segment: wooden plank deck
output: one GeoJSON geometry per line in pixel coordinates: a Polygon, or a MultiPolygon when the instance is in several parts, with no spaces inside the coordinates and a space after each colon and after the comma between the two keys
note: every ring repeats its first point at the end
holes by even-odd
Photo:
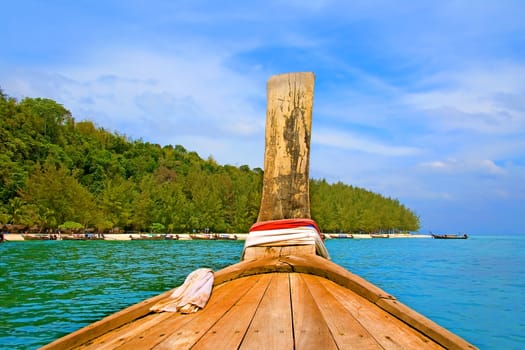
{"type": "Polygon", "coordinates": [[[444,349],[433,341],[354,292],[322,277],[294,272],[288,273],[274,273],[248,276],[225,283],[215,289],[206,308],[198,313],[187,315],[172,313],[149,314],[133,323],[129,323],[77,349],[272,349],[444,349]]]}
{"type": "Polygon", "coordinates": [[[313,255],[306,256],[282,256],[265,259],[240,262],[215,273],[215,284],[210,300],[204,309],[194,314],[184,315],[177,313],[151,313],[148,307],[169,296],[168,292],[130,307],[45,346],[44,349],[314,349],[476,349],[472,345],[406,306],[374,285],[327,260],[313,255]]]}

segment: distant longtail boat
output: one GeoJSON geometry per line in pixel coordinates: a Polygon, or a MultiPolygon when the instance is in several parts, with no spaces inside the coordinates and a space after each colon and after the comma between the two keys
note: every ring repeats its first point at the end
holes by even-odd
{"type": "Polygon", "coordinates": [[[465,234],[431,234],[431,236],[435,239],[467,239],[469,235],[465,234]]]}

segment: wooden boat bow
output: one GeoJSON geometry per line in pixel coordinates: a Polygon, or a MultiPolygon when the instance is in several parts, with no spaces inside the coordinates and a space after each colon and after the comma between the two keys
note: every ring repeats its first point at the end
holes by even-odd
{"type": "MultiPolygon", "coordinates": [[[[205,308],[192,314],[150,312],[150,307],[170,297],[170,291],[136,304],[44,346],[43,349],[325,349],[476,349],[473,345],[401,303],[396,298],[369,282],[327,259],[316,254],[317,248],[307,237],[289,244],[274,241],[246,248],[242,261],[214,273],[214,283],[211,296],[205,308]]],[[[314,77],[312,73],[291,73],[270,78],[268,85],[268,100],[263,194],[258,221],[310,218],[308,186],[308,169],[314,77]]]]}
{"type": "Polygon", "coordinates": [[[215,273],[214,289],[209,303],[202,311],[189,315],[174,313],[151,313],[150,307],[169,296],[170,291],[132,306],[50,344],[42,349],[192,349],[196,348],[231,349],[249,348],[265,349],[318,349],[320,345],[342,349],[423,349],[476,349],[473,345],[399,302],[396,298],[362,278],[321,257],[310,255],[284,255],[255,260],[246,260],[227,267],[215,273]],[[271,325],[272,332],[266,329],[271,325]]]}

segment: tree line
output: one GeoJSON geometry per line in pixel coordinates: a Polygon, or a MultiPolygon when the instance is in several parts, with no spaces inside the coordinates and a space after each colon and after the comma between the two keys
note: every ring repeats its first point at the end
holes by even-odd
{"type": "MultiPolygon", "coordinates": [[[[104,232],[117,228],[128,231],[188,232],[206,229],[215,232],[246,232],[257,218],[261,197],[263,169],[246,166],[219,165],[211,156],[205,159],[179,145],[162,146],[141,140],[133,140],[116,132],[110,132],[90,121],[76,121],[66,108],[53,100],[41,98],[24,98],[20,100],[7,96],[0,88],[0,224],[20,225],[40,231],[79,227],[104,232]]],[[[419,228],[419,217],[396,200],[366,190],[341,183],[331,184],[324,180],[312,179],[310,184],[312,217],[325,232],[413,231],[419,228]]]]}

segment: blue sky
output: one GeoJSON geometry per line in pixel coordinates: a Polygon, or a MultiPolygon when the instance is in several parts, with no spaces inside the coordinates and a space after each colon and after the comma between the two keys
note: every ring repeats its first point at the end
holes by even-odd
{"type": "Polygon", "coordinates": [[[454,1],[332,1],[328,0],[290,1],[118,0],[96,1],[20,0],[3,2],[0,17],[0,87],[9,97],[49,97],[69,108],[76,120],[90,120],[110,131],[162,145],[179,144],[207,159],[210,155],[219,163],[254,167],[263,167],[266,80],[272,75],[292,71],[312,71],[316,74],[310,176],[361,187],[399,200],[421,216],[422,232],[525,233],[525,1],[518,0],[454,1]]]}

